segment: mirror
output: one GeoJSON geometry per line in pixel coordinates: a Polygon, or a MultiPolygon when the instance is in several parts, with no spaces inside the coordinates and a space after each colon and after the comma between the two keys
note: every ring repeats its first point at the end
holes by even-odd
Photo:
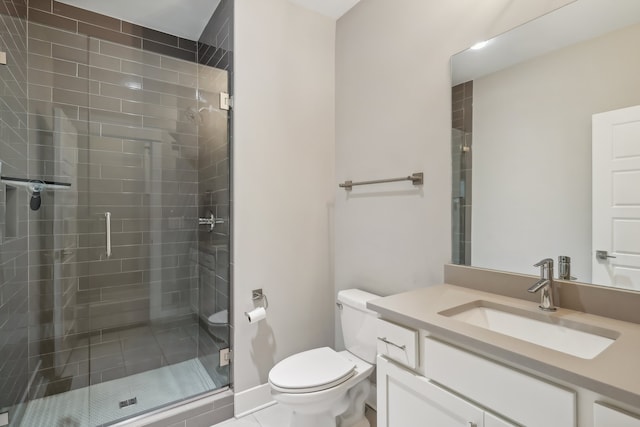
{"type": "Polygon", "coordinates": [[[475,46],[452,57],[453,131],[452,136],[453,182],[453,263],[528,274],[539,274],[533,264],[544,258],[570,257],[573,281],[640,290],[640,106],[640,2],[636,0],[578,0],[488,41],[484,47],[475,46]]]}

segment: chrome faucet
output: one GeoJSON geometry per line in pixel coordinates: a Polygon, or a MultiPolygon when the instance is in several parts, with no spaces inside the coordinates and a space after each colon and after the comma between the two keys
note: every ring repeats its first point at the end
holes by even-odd
{"type": "Polygon", "coordinates": [[[528,292],[533,293],[541,291],[541,303],[538,307],[544,311],[556,311],[556,307],[554,306],[553,295],[553,259],[547,258],[535,264],[534,267],[540,267],[540,279],[528,289],[528,292]]]}

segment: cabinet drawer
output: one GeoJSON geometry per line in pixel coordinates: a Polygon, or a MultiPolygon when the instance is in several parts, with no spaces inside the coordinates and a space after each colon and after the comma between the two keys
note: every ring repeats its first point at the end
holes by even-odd
{"type": "Polygon", "coordinates": [[[617,410],[596,402],[594,405],[594,427],[640,427],[640,418],[624,412],[617,410]]]}
{"type": "Polygon", "coordinates": [[[424,358],[425,372],[427,377],[500,414],[520,424],[528,426],[576,427],[576,397],[574,392],[557,386],[481,357],[426,337],[425,342],[424,358]]]}
{"type": "Polygon", "coordinates": [[[377,350],[378,354],[383,355],[412,369],[418,368],[418,332],[414,330],[379,319],[377,319],[377,350]]]}
{"type": "Polygon", "coordinates": [[[484,413],[481,409],[458,396],[444,389],[416,373],[406,369],[386,358],[378,356],[377,360],[378,408],[377,415],[378,427],[438,427],[461,426],[467,427],[471,425],[482,426],[484,413]]]}

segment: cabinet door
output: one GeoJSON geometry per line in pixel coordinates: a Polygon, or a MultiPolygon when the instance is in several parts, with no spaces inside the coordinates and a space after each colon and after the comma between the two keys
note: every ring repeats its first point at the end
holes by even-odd
{"type": "Polygon", "coordinates": [[[407,370],[382,357],[378,356],[377,363],[378,409],[378,427],[484,427],[484,415],[483,411],[457,396],[442,389],[422,376],[407,370]]]}
{"type": "Polygon", "coordinates": [[[594,407],[594,427],[640,427],[640,418],[611,408],[595,402],[594,407]]]}
{"type": "Polygon", "coordinates": [[[576,393],[485,358],[431,338],[425,338],[424,364],[426,377],[450,389],[472,401],[521,425],[529,426],[576,427],[576,393]]]}

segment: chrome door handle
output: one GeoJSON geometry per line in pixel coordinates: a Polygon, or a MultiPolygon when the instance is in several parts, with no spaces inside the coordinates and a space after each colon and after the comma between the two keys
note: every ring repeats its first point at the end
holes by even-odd
{"type": "Polygon", "coordinates": [[[110,258],[112,254],[111,239],[111,215],[110,211],[105,213],[106,231],[106,254],[107,258],[110,258]]]}
{"type": "Polygon", "coordinates": [[[608,251],[604,250],[597,250],[596,253],[596,258],[599,260],[606,260],[609,258],[616,258],[616,256],[614,256],[608,255],[608,251]]]}
{"type": "Polygon", "coordinates": [[[377,337],[377,339],[385,343],[386,344],[391,345],[403,351],[407,350],[406,349],[406,345],[399,345],[390,341],[385,337],[377,337]]]}

